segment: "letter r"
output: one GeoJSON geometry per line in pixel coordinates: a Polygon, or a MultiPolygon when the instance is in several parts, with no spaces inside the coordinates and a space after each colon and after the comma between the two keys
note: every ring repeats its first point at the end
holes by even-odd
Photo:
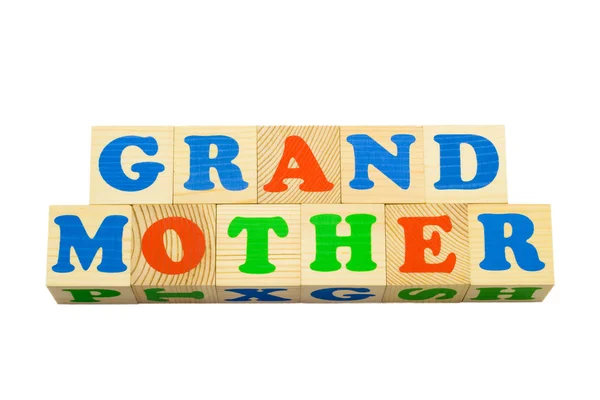
{"type": "Polygon", "coordinates": [[[187,136],[184,140],[188,145],[190,149],[190,173],[188,181],[184,183],[184,188],[195,191],[201,191],[214,189],[215,185],[210,179],[210,169],[214,168],[217,172],[222,185],[226,190],[233,191],[240,191],[244,190],[248,187],[248,183],[243,179],[241,169],[232,162],[238,155],[240,150],[238,142],[232,137],[221,135],[216,135],[212,136],[187,136]],[[210,158],[210,149],[211,145],[216,146],[218,151],[216,157],[210,158]]]}
{"type": "Polygon", "coordinates": [[[482,269],[490,271],[502,271],[510,269],[511,265],[506,259],[506,247],[511,248],[517,263],[520,268],[526,271],[534,272],[544,269],[545,263],[540,260],[537,250],[528,240],[534,235],[534,225],[533,221],[523,214],[508,213],[506,214],[482,214],[477,217],[478,221],[483,225],[484,231],[484,247],[485,253],[484,258],[479,265],[482,269]],[[505,233],[505,224],[511,225],[512,230],[512,234],[506,238],[505,233]]]}

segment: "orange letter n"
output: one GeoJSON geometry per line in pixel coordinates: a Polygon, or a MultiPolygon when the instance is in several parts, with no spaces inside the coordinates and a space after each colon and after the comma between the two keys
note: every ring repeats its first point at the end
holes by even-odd
{"type": "Polygon", "coordinates": [[[398,223],[404,228],[405,238],[405,263],[398,269],[404,273],[427,273],[432,272],[447,273],[451,273],[455,266],[456,262],[456,255],[451,252],[443,262],[433,264],[428,264],[425,259],[425,251],[428,247],[434,256],[438,256],[441,249],[441,242],[439,232],[433,231],[430,239],[425,239],[423,229],[427,226],[438,226],[445,232],[450,232],[452,228],[451,218],[445,214],[444,216],[428,217],[403,217],[398,219],[398,223]]]}
{"type": "Polygon", "coordinates": [[[283,192],[289,188],[282,180],[286,179],[296,178],[304,180],[299,186],[300,191],[311,192],[321,192],[330,191],[334,185],[327,180],[313,153],[305,141],[298,136],[290,136],[285,141],[283,154],[279,164],[270,182],[264,186],[264,190],[268,192],[283,192]],[[299,168],[290,168],[289,164],[293,157],[296,161],[299,168]]]}

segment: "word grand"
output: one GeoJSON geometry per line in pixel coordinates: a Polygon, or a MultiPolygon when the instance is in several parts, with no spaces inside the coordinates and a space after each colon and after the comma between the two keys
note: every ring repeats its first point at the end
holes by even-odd
{"type": "Polygon", "coordinates": [[[93,127],[89,206],[50,206],[48,246],[47,286],[58,303],[173,303],[410,302],[542,301],[554,285],[550,205],[508,205],[504,126],[208,126],[199,127],[93,127]]]}

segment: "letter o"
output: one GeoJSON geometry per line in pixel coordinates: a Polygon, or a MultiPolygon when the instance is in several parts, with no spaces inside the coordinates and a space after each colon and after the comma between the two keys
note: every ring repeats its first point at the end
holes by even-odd
{"type": "Polygon", "coordinates": [[[169,275],[178,275],[188,272],[197,266],[206,252],[205,236],[199,226],[192,221],[188,219],[180,217],[169,217],[160,220],[152,224],[146,231],[141,242],[142,253],[150,266],[157,271],[169,275]],[[184,255],[180,261],[173,261],[167,252],[164,246],[163,239],[164,233],[168,230],[174,230],[180,238],[184,255]]]}

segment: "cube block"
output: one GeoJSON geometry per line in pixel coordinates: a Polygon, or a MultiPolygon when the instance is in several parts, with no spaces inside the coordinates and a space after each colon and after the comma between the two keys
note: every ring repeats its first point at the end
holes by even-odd
{"type": "Polygon", "coordinates": [[[552,247],[551,218],[550,205],[520,205],[474,204],[469,206],[469,230],[471,265],[471,281],[469,290],[463,301],[542,301],[554,285],[554,271],[552,247]]]}
{"type": "Polygon", "coordinates": [[[212,204],[198,204],[184,205],[133,205],[133,244],[131,284],[139,303],[168,302],[177,303],[216,302],[215,280],[216,276],[216,206],[212,204]]]}
{"type": "Polygon", "coordinates": [[[130,285],[131,272],[132,224],[132,211],[130,206],[117,206],[102,205],[98,206],[50,206],[49,223],[46,285],[58,303],[80,304],[85,303],[137,303],[130,285]]]}
{"type": "Polygon", "coordinates": [[[466,204],[413,204],[409,205],[386,205],[386,244],[387,266],[387,285],[384,302],[461,302],[469,286],[470,276],[468,222],[468,210],[466,204]]]}
{"type": "Polygon", "coordinates": [[[302,252],[302,302],[381,302],[386,284],[385,239],[385,228],[384,205],[374,204],[346,205],[333,205],[321,204],[317,205],[303,204],[301,208],[302,252]]]}
{"type": "Polygon", "coordinates": [[[300,205],[219,205],[217,209],[217,291],[220,302],[298,302],[300,298],[300,205]]]}
{"type": "Polygon", "coordinates": [[[169,204],[173,202],[173,127],[93,127],[92,136],[90,187],[90,204],[169,204]]]}
{"type": "Polygon", "coordinates": [[[339,203],[341,199],[340,174],[340,155],[339,128],[334,126],[259,126],[258,131],[258,203],[339,203]]]}

